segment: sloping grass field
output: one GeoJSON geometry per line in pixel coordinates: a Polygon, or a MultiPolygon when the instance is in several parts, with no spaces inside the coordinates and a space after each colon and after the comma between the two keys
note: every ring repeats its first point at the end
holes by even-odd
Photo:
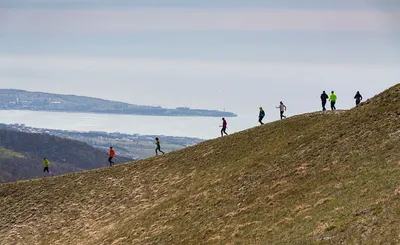
{"type": "Polygon", "coordinates": [[[61,176],[0,185],[0,244],[96,245],[137,244],[350,244],[400,244],[400,83],[390,89],[350,111],[320,112],[296,116],[285,120],[264,125],[158,157],[117,166],[61,176]]]}

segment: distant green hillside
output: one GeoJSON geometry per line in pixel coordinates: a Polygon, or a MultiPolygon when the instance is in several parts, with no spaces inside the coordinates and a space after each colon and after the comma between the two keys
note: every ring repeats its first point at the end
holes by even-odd
{"type": "Polygon", "coordinates": [[[12,158],[16,157],[17,158],[24,158],[25,156],[23,154],[6,149],[2,147],[0,147],[0,158],[12,158]]]}
{"type": "MultiPolygon", "coordinates": [[[[45,134],[32,134],[3,129],[0,129],[0,182],[6,182],[26,179],[30,179],[43,176],[43,158],[46,157],[51,161],[51,169],[56,175],[60,174],[85,170],[103,167],[108,165],[106,152],[100,150],[81,142],[60,138],[45,134]]],[[[116,162],[119,163],[130,161],[131,159],[123,157],[118,157],[116,162]]]]}
{"type": "Polygon", "coordinates": [[[24,181],[0,185],[0,240],[2,245],[26,244],[41,245],[119,245],[222,244],[303,245],[314,244],[325,245],[354,244],[379,245],[400,244],[400,83],[350,111],[319,112],[296,116],[254,128],[161,156],[108,168],[31,181],[24,181]]]}
{"type": "Polygon", "coordinates": [[[169,109],[160,107],[136,105],[120,102],[104,100],[103,99],[72,95],[67,95],[27,91],[11,89],[0,89],[0,110],[24,110],[47,111],[74,112],[99,113],[120,114],[143,115],[170,116],[192,116],[215,117],[234,117],[238,115],[228,112],[215,110],[195,109],[180,107],[173,109],[169,109]]]}

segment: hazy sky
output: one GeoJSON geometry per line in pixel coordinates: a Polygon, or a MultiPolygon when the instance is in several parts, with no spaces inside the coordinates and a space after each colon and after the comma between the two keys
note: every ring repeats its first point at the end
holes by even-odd
{"type": "Polygon", "coordinates": [[[139,104],[160,105],[166,107],[187,106],[199,108],[224,109],[244,114],[257,114],[258,106],[263,105],[268,115],[282,99],[292,114],[320,109],[319,96],[322,90],[338,92],[338,108],[348,108],[354,104],[352,98],[358,89],[365,97],[369,97],[400,81],[400,0],[193,0],[0,0],[0,87],[92,96],[139,104]]]}

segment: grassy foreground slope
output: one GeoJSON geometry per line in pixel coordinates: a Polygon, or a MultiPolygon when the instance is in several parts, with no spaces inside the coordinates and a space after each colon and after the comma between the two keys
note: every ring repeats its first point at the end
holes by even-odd
{"type": "Polygon", "coordinates": [[[0,185],[0,244],[84,244],[89,245],[126,244],[400,244],[400,195],[396,194],[400,184],[400,83],[351,111],[307,114],[268,124],[159,157],[113,167],[51,178],[5,184],[0,185]]]}

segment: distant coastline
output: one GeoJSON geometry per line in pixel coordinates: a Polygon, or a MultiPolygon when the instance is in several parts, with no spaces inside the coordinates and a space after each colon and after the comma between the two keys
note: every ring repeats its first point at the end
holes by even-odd
{"type": "Polygon", "coordinates": [[[122,102],[112,101],[102,99],[83,96],[57,94],[38,92],[32,92],[23,90],[9,89],[0,89],[0,110],[21,110],[36,111],[59,112],[84,113],[110,114],[133,115],[158,116],[183,116],[206,117],[237,117],[236,113],[214,110],[198,109],[194,109],[186,107],[179,107],[171,109],[153,106],[147,106],[130,104],[122,102]]]}
{"type": "MultiPolygon", "coordinates": [[[[132,113],[112,111],[108,112],[102,111],[84,111],[62,110],[51,110],[53,109],[45,110],[38,109],[18,108],[2,108],[0,105],[0,111],[20,111],[43,112],[52,112],[71,113],[94,114],[103,114],[108,115],[112,114],[123,115],[148,116],[154,116],[177,117],[237,117],[238,115],[234,113],[228,112],[216,111],[216,113],[215,114],[213,110],[204,110],[212,113],[209,113],[170,113],[158,114],[146,113],[140,114],[142,113],[132,113]]],[[[173,109],[166,109],[169,110],[175,110],[173,109]]]]}

